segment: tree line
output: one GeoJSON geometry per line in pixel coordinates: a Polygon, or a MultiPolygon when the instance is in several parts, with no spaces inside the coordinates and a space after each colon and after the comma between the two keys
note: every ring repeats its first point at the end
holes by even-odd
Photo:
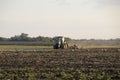
{"type": "MultiPolygon", "coordinates": [[[[38,36],[36,37],[29,37],[28,34],[24,33],[19,34],[21,35],[16,35],[12,37],[8,38],[2,37],[0,37],[0,41],[18,41],[16,42],[23,41],[33,41],[31,42],[35,41],[46,42],[53,42],[54,36],[53,38],[51,37],[38,36]]],[[[99,39],[78,39],[80,41],[107,41],[109,40],[99,39]]],[[[77,39],[73,39],[66,37],[65,36],[65,40],[68,41],[73,40],[77,40],[77,39]]],[[[117,39],[108,39],[111,41],[120,41],[120,38],[115,38],[117,39]]]]}
{"type": "MultiPolygon", "coordinates": [[[[0,41],[18,41],[16,42],[23,41],[33,41],[31,42],[35,41],[46,42],[53,42],[53,38],[49,37],[40,36],[34,37],[29,37],[28,34],[24,33],[19,34],[21,35],[16,35],[12,37],[8,38],[0,37],[0,41]]],[[[66,37],[65,39],[67,40],[71,40],[71,39],[66,37]]]]}

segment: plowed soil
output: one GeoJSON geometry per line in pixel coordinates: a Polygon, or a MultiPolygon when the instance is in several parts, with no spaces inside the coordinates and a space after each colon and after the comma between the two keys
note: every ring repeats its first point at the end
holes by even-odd
{"type": "Polygon", "coordinates": [[[0,54],[0,80],[8,80],[6,79],[15,80],[102,80],[110,79],[115,80],[119,80],[120,78],[120,49],[118,48],[99,48],[90,49],[70,49],[62,50],[64,49],[58,50],[48,49],[40,50],[22,51],[23,50],[11,51],[1,51],[0,54]]]}

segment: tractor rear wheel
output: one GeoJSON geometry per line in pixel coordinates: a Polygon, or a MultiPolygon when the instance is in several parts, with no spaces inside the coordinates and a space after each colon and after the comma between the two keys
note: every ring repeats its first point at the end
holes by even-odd
{"type": "Polygon", "coordinates": [[[61,45],[61,49],[67,49],[68,48],[68,44],[66,43],[62,44],[61,45]]]}
{"type": "Polygon", "coordinates": [[[58,49],[58,44],[56,44],[52,47],[54,47],[54,49],[58,49]]]}

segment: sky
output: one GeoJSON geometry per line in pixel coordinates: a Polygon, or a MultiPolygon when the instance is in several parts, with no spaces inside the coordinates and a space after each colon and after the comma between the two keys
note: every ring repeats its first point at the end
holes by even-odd
{"type": "Polygon", "coordinates": [[[120,0],[0,0],[0,37],[10,37],[16,35],[20,35],[21,33],[25,33],[30,34],[28,35],[32,37],[41,36],[53,37],[56,36],[64,36],[69,37],[75,39],[93,39],[91,38],[98,39],[103,39],[120,38],[120,0]]]}

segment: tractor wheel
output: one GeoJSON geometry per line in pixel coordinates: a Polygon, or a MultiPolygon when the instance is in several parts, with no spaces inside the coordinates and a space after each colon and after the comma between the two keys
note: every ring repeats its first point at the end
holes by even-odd
{"type": "Polygon", "coordinates": [[[61,49],[67,49],[68,48],[68,44],[66,43],[65,43],[61,45],[61,49]]]}
{"type": "Polygon", "coordinates": [[[66,43],[66,48],[68,48],[68,43],[66,43]]]}
{"type": "Polygon", "coordinates": [[[63,49],[64,49],[64,44],[61,44],[60,48],[63,49]]]}
{"type": "Polygon", "coordinates": [[[56,44],[52,47],[54,47],[54,49],[59,49],[58,44],[56,44]]]}
{"type": "Polygon", "coordinates": [[[64,49],[67,49],[68,48],[68,44],[66,42],[64,45],[64,49]]]}
{"type": "Polygon", "coordinates": [[[58,49],[57,45],[56,44],[52,47],[54,47],[54,49],[58,49]]]}

